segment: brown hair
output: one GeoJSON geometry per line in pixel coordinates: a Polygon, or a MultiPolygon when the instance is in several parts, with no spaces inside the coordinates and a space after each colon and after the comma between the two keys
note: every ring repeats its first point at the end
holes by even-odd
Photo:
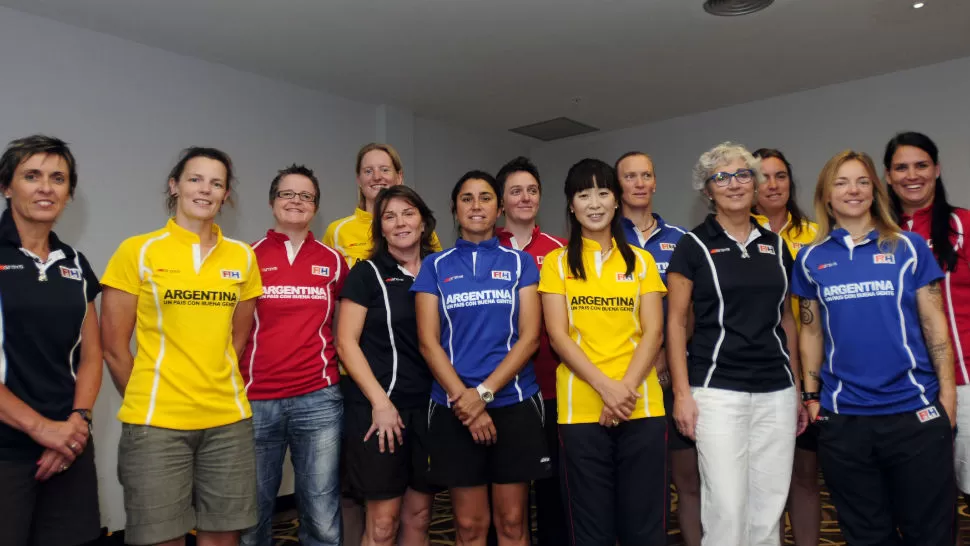
{"type": "Polygon", "coordinates": [[[828,200],[839,170],[846,162],[857,161],[863,165],[871,181],[873,192],[873,200],[870,210],[873,222],[879,234],[878,242],[880,249],[894,251],[898,239],[901,235],[901,230],[894,220],[891,212],[887,189],[880,181],[873,161],[867,153],[851,150],[846,150],[834,156],[825,164],[819,176],[814,195],[814,204],[818,229],[816,239],[812,242],[817,244],[827,238],[837,225],[828,200]]]}

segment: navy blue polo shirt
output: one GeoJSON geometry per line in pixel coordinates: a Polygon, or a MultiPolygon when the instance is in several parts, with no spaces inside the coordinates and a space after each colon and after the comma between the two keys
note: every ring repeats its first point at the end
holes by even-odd
{"type": "Polygon", "coordinates": [[[690,385],[752,393],[774,392],[794,386],[794,378],[790,368],[786,334],[781,325],[784,309],[788,304],[789,279],[793,261],[787,246],[780,236],[762,227],[751,219],[751,232],[748,241],[737,241],[726,232],[712,213],[706,220],[683,237],[671,257],[668,272],[682,275],[693,283],[692,301],[695,320],[693,333],[688,344],[688,368],[690,385]]]}
{"type": "Polygon", "coordinates": [[[686,230],[678,226],[666,223],[658,214],[652,213],[656,223],[655,229],[646,237],[629,218],[623,217],[621,221],[628,243],[646,250],[653,256],[662,280],[666,286],[666,272],[670,259],[681,237],[686,234],[686,230]]]}
{"type": "Polygon", "coordinates": [[[824,360],[821,372],[822,384],[820,405],[829,411],[852,415],[884,415],[918,410],[936,401],[939,389],[936,374],[924,342],[917,306],[916,293],[920,288],[944,276],[925,240],[915,233],[903,232],[896,241],[895,249],[877,243],[878,232],[873,229],[862,242],[853,244],[850,234],[844,229],[836,229],[821,243],[804,247],[798,252],[792,287],[795,296],[819,301],[820,319],[824,335],[824,360]]]}
{"type": "MultiPolygon", "coordinates": [[[[441,333],[440,342],[466,387],[476,387],[493,373],[518,339],[518,328],[520,305],[519,289],[539,282],[538,270],[530,254],[500,246],[496,237],[477,244],[459,238],[454,248],[430,255],[424,261],[411,290],[432,294],[438,297],[441,333]]],[[[497,392],[490,407],[502,407],[523,401],[539,391],[531,359],[510,382],[497,392]]],[[[436,403],[447,405],[447,393],[436,380],[432,386],[431,397],[436,403]]]]}
{"type": "MultiPolygon", "coordinates": [[[[77,371],[80,363],[82,325],[87,313],[88,305],[102,291],[96,275],[83,255],[64,243],[52,232],[49,237],[50,254],[45,261],[21,248],[21,241],[14,221],[9,210],[5,210],[0,217],[0,380],[12,393],[38,413],[49,419],[61,421],[68,418],[73,407],[77,371]]],[[[35,459],[45,450],[26,434],[0,422],[0,460],[35,459]]]]}

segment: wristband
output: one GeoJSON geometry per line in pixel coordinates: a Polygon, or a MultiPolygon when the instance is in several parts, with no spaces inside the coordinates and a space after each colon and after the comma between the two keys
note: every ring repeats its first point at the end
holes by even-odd
{"type": "Polygon", "coordinates": [[[71,415],[76,413],[82,417],[88,424],[90,426],[93,421],[92,412],[88,409],[84,409],[76,408],[71,411],[71,415]]]}
{"type": "Polygon", "coordinates": [[[802,395],[802,401],[819,401],[820,397],[819,392],[802,392],[801,397],[802,395]]]}

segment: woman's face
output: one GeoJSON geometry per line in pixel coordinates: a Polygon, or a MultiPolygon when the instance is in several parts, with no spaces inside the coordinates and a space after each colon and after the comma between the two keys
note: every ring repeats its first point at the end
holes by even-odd
{"type": "Polygon", "coordinates": [[[301,229],[306,229],[316,213],[316,191],[311,180],[302,174],[288,174],[280,179],[276,195],[272,204],[272,209],[277,225],[301,229]],[[281,193],[287,197],[280,197],[281,193]]]}
{"type": "Polygon", "coordinates": [[[4,196],[10,200],[11,213],[18,219],[30,222],[53,224],[64,209],[70,198],[70,174],[67,161],[62,156],[43,153],[38,153],[29,157],[16,167],[10,184],[4,191],[4,196]]]}
{"type": "Polygon", "coordinates": [[[188,219],[205,221],[214,219],[228,196],[227,170],[224,164],[217,160],[206,157],[195,157],[186,162],[179,180],[169,179],[170,192],[177,196],[176,215],[181,215],[188,219]]]}
{"type": "Polygon", "coordinates": [[[828,200],[833,216],[837,223],[841,224],[848,220],[863,218],[869,215],[873,201],[873,182],[864,164],[856,160],[850,160],[841,165],[836,174],[836,178],[830,185],[828,200]]]}
{"type": "Polygon", "coordinates": [[[629,209],[642,209],[651,205],[653,195],[656,191],[656,182],[652,162],[648,157],[641,155],[634,155],[624,159],[619,163],[617,173],[622,190],[622,204],[629,209]]]}
{"type": "Polygon", "coordinates": [[[504,212],[507,218],[520,223],[528,223],[534,221],[538,212],[541,194],[539,184],[531,174],[525,171],[518,171],[509,175],[506,180],[503,199],[504,205],[504,212]]]}
{"type": "Polygon", "coordinates": [[[929,154],[920,148],[912,146],[899,146],[893,155],[887,177],[888,184],[906,207],[912,209],[919,209],[930,205],[933,201],[935,194],[935,181],[940,175],[940,166],[934,163],[929,154]]]}
{"type": "Polygon", "coordinates": [[[757,208],[759,212],[766,214],[772,214],[786,209],[790,194],[790,176],[784,162],[774,157],[762,159],[761,168],[765,181],[759,186],[757,208]]]}
{"type": "Polygon", "coordinates": [[[615,194],[608,188],[594,187],[577,192],[572,198],[570,204],[572,211],[583,230],[585,236],[610,230],[611,224],[617,209],[617,200],[615,194]]]}
{"type": "Polygon", "coordinates": [[[720,213],[737,213],[743,211],[750,211],[754,201],[756,176],[742,157],[727,163],[719,165],[706,183],[707,193],[713,199],[716,211],[720,213]]]}
{"type": "Polygon", "coordinates": [[[463,238],[476,237],[490,238],[494,231],[494,227],[499,213],[498,200],[497,196],[491,185],[485,180],[472,178],[464,182],[457,195],[455,215],[461,229],[463,238]]]}
{"type": "Polygon", "coordinates": [[[357,182],[361,192],[367,202],[372,203],[382,189],[401,184],[403,180],[403,176],[395,167],[392,159],[388,153],[379,149],[370,151],[362,157],[357,177],[357,182]]]}
{"type": "Polygon", "coordinates": [[[395,197],[387,202],[381,214],[381,227],[383,235],[389,247],[400,250],[407,250],[419,245],[425,228],[419,209],[403,198],[395,197]]]}

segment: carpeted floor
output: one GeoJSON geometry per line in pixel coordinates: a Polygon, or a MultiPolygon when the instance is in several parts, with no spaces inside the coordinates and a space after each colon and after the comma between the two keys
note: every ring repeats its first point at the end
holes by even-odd
{"type": "MultiPolygon", "coordinates": [[[[455,544],[455,530],[450,501],[446,492],[437,496],[433,507],[430,537],[432,545],[450,546],[455,544]]],[[[822,497],[822,518],[820,546],[833,546],[846,544],[839,531],[834,507],[830,504],[829,495],[823,484],[822,497]]],[[[294,510],[289,510],[279,515],[274,523],[274,546],[292,546],[298,544],[297,531],[299,524],[294,510]]],[[[682,542],[677,522],[677,498],[676,491],[672,490],[673,505],[674,513],[668,526],[669,530],[668,546],[682,546],[682,542]]],[[[961,499],[959,506],[960,523],[963,533],[965,546],[970,546],[970,511],[961,499]]],[[[120,544],[120,537],[116,534],[112,537],[106,537],[96,544],[103,545],[111,545],[120,544]]],[[[794,545],[790,533],[785,540],[786,545],[794,545]]],[[[186,546],[193,546],[195,541],[190,538],[186,546]]]]}

